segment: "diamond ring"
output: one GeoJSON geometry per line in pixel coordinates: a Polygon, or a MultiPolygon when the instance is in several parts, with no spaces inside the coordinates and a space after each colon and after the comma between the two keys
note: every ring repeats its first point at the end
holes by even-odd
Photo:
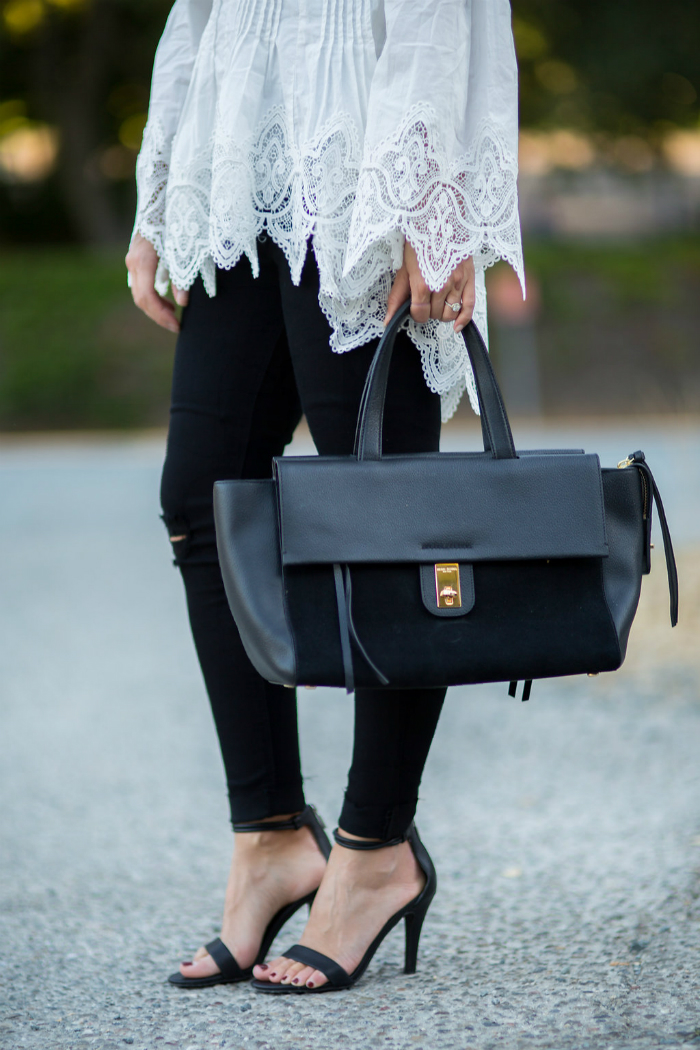
{"type": "Polygon", "coordinates": [[[463,303],[460,301],[456,303],[451,303],[445,300],[445,306],[450,308],[455,313],[459,311],[463,303]]]}

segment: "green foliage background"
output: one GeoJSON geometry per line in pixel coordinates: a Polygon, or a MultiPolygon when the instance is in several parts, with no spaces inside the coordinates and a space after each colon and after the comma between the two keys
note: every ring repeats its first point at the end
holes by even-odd
{"type": "MultiPolygon", "coordinates": [[[[543,303],[536,327],[546,414],[696,413],[700,407],[700,355],[697,350],[700,327],[700,243],[696,238],[651,240],[632,245],[603,246],[538,241],[526,245],[528,272],[541,286],[543,303]]],[[[154,325],[134,308],[125,286],[123,258],[69,248],[0,253],[0,430],[153,426],[167,422],[169,380],[175,337],[154,325]]],[[[492,325],[492,350],[498,368],[498,326],[492,325]]]]}
{"type": "Polygon", "coordinates": [[[698,95],[700,84],[700,5],[694,0],[666,0],[662,5],[652,0],[513,0],[514,27],[520,67],[521,121],[523,127],[569,127],[620,134],[634,133],[654,137],[672,127],[697,127],[699,118],[698,95]],[[571,84],[557,83],[556,72],[544,64],[553,61],[565,63],[574,73],[571,84]]]}
{"type": "Polygon", "coordinates": [[[72,246],[38,250],[16,250],[0,253],[0,429],[98,428],[160,425],[166,421],[170,375],[175,336],[157,327],[134,307],[126,285],[123,256],[90,252],[72,246]]]}

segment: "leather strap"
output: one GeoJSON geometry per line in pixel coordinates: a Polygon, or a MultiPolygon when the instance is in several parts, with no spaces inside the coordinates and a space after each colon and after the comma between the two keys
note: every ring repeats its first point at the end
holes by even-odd
{"type": "Polygon", "coordinates": [[[232,823],[233,830],[238,833],[245,832],[259,832],[270,831],[297,830],[304,825],[299,819],[301,815],[298,815],[287,820],[279,821],[270,821],[250,823],[232,823]]]}
{"type": "Polygon", "coordinates": [[[355,628],[352,612],[352,583],[350,569],[347,565],[342,568],[337,562],[333,567],[344,674],[346,691],[350,695],[354,690],[355,686],[351,639],[367,664],[376,676],[380,684],[384,686],[389,685],[389,680],[376,665],[367,652],[355,628]]]}
{"type": "MultiPolygon", "coordinates": [[[[644,476],[649,485],[658,510],[659,522],[662,534],[667,571],[669,590],[671,624],[673,628],[678,624],[679,602],[679,593],[677,569],[672,542],[663,504],[651,470],[642,451],[638,449],[628,457],[630,464],[636,466],[644,476]]],[[[649,529],[651,525],[651,499],[647,511],[649,519],[649,529]]]]}
{"type": "Polygon", "coordinates": [[[351,984],[350,976],[338,963],[321,953],[305,946],[293,945],[290,949],[283,952],[284,957],[309,966],[323,973],[330,983],[336,987],[342,987],[351,984]]]}
{"type": "Polygon", "coordinates": [[[385,841],[367,841],[350,839],[340,834],[339,830],[337,827],[333,833],[334,841],[345,848],[362,851],[374,850],[397,845],[407,841],[408,835],[408,831],[402,835],[385,841]]]}
{"type": "Polygon", "coordinates": [[[222,976],[229,978],[244,978],[246,975],[237,962],[235,958],[219,937],[204,945],[206,950],[219,967],[222,976]]]}
{"type": "MultiPolygon", "coordinates": [[[[388,325],[378,345],[367,375],[359,412],[355,441],[355,455],[360,459],[376,460],[382,457],[382,436],[384,408],[390,363],[397,332],[410,313],[410,303],[406,302],[401,306],[388,325]]],[[[462,334],[466,344],[473,370],[480,406],[484,449],[496,458],[516,458],[511,430],[500,390],[484,342],[474,323],[469,321],[462,334]]]]}
{"type": "Polygon", "coordinates": [[[354,690],[354,675],[346,597],[341,566],[336,563],[333,567],[340,635],[342,658],[346,692],[350,695],[354,690]]]}
{"type": "Polygon", "coordinates": [[[314,819],[319,823],[322,828],[325,826],[318,816],[313,806],[307,805],[301,812],[285,820],[275,821],[245,822],[233,822],[232,827],[235,832],[257,832],[291,830],[298,830],[302,827],[311,825],[314,819]]]}
{"type": "MultiPolygon", "coordinates": [[[[530,699],[532,683],[532,680],[525,680],[523,685],[522,702],[526,702],[530,699]]],[[[511,681],[509,684],[508,695],[513,698],[516,698],[517,688],[517,681],[511,681]]]]}
{"type": "Polygon", "coordinates": [[[389,680],[381,671],[370,657],[360,639],[355,627],[352,611],[352,585],[350,567],[345,564],[344,571],[345,592],[347,617],[350,635],[357,648],[365,661],[377,677],[381,685],[386,686],[389,684],[389,680]]]}

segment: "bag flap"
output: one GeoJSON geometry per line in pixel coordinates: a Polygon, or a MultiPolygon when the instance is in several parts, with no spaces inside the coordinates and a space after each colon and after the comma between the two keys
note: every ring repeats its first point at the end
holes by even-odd
{"type": "Polygon", "coordinates": [[[359,462],[355,457],[278,457],[273,461],[277,485],[282,560],[285,566],[301,564],[519,560],[607,556],[600,463],[596,454],[527,455],[517,459],[493,459],[489,454],[433,454],[388,456],[380,460],[359,462]]]}

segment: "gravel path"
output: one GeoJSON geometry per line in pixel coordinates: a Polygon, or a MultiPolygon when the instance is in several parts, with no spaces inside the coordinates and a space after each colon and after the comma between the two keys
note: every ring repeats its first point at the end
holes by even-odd
{"type": "MultiPolygon", "coordinates": [[[[503,685],[451,690],[424,780],[418,825],[439,869],[440,887],[423,934],[418,975],[401,974],[402,936],[390,935],[356,990],[329,996],[267,999],[240,985],[183,994],[163,978],[216,931],[230,849],[222,771],[187,627],[181,589],[156,512],[161,438],[64,444],[7,443],[0,448],[0,537],[2,541],[0,629],[2,782],[0,1049],[70,1050],[175,1047],[185,1050],[333,1050],[337,1047],[478,1050],[521,1048],[648,1050],[663,1046],[700,1047],[700,808],[698,804],[700,721],[700,428],[678,436],[649,424],[646,429],[580,435],[572,443],[553,429],[520,442],[614,447],[616,460],[641,444],[657,474],[681,551],[683,624],[671,634],[660,564],[646,585],[628,662],[618,675],[536,684],[529,705],[510,700],[503,685]]],[[[320,690],[299,696],[307,793],[331,826],[340,804],[351,743],[351,704],[341,691],[320,690]]],[[[292,942],[302,928],[288,925],[279,946],[292,942]]]]}

